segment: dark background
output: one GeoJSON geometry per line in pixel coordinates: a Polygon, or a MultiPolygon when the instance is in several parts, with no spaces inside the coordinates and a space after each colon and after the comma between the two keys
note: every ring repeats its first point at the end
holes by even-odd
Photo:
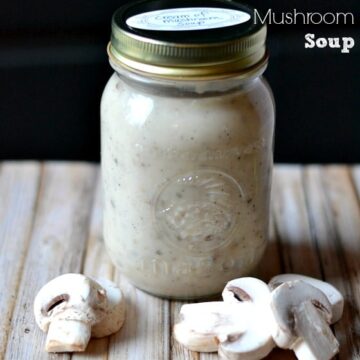
{"type": "MultiPolygon", "coordinates": [[[[30,159],[99,160],[100,149],[99,136],[99,104],[102,91],[112,71],[107,61],[106,47],[110,34],[110,20],[114,10],[127,1],[121,0],[78,0],[57,2],[46,0],[14,0],[1,3],[0,11],[0,159],[30,159]]],[[[274,92],[277,105],[277,118],[275,158],[279,162],[350,162],[360,162],[360,122],[359,105],[360,83],[359,0],[311,0],[303,1],[279,0],[275,1],[249,0],[249,4],[264,12],[271,8],[277,13],[296,10],[306,12],[352,12],[356,18],[355,25],[342,26],[336,25],[315,26],[269,25],[268,44],[271,56],[269,67],[265,74],[274,92]],[[310,32],[320,36],[352,36],[356,43],[350,54],[341,54],[339,49],[304,49],[304,35],[310,32]]]]}

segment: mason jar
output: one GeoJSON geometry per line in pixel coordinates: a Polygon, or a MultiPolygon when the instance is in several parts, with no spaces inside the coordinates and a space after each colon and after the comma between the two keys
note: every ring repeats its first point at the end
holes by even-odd
{"type": "Polygon", "coordinates": [[[265,44],[267,27],[254,21],[254,9],[230,0],[209,0],[205,8],[202,1],[186,0],[141,1],[122,7],[114,15],[112,22],[112,37],[108,49],[110,63],[115,71],[106,85],[101,102],[102,168],[104,195],[104,241],[114,264],[135,286],[149,293],[168,298],[197,298],[219,293],[228,280],[250,274],[261,260],[268,239],[269,203],[273,160],[274,103],[271,91],[262,75],[267,65],[268,57],[265,44]]]}

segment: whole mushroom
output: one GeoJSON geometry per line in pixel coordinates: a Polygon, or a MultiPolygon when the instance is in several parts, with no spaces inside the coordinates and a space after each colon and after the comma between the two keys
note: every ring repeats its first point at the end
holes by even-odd
{"type": "Polygon", "coordinates": [[[71,352],[84,351],[89,341],[91,336],[99,337],[106,336],[119,330],[124,322],[125,312],[125,303],[120,289],[110,281],[102,279],[98,281],[80,274],[64,274],[52,280],[41,288],[34,301],[34,312],[36,321],[38,325],[47,335],[45,349],[49,352],[71,352]]]}

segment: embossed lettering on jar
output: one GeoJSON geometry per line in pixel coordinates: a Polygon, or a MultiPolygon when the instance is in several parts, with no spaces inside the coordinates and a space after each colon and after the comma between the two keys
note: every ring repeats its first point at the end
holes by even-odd
{"type": "Polygon", "coordinates": [[[261,260],[268,238],[269,203],[273,157],[274,105],[271,90],[262,76],[268,60],[265,44],[266,26],[254,24],[253,9],[239,3],[226,0],[211,0],[205,9],[192,0],[161,2],[162,8],[154,10],[156,1],[146,1],[120,8],[113,17],[111,42],[108,48],[110,62],[115,71],[105,88],[101,102],[102,170],[104,190],[104,237],[106,246],[114,263],[127,278],[139,288],[156,295],[175,298],[194,298],[219,293],[228,280],[251,273],[261,260]]]}

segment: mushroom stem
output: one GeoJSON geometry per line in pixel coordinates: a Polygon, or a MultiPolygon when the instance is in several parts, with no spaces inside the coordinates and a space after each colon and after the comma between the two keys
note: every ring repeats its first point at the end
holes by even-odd
{"type": "Polygon", "coordinates": [[[295,328],[299,338],[293,345],[292,348],[299,360],[328,360],[334,357],[339,352],[339,344],[332,332],[330,327],[322,315],[320,311],[316,309],[310,301],[307,301],[300,304],[298,307],[294,308],[294,312],[295,328]]]}
{"type": "Polygon", "coordinates": [[[46,352],[77,352],[84,351],[86,348],[91,336],[91,326],[89,323],[85,323],[81,321],[73,320],[53,320],[49,326],[49,328],[46,340],[46,352]]]}

